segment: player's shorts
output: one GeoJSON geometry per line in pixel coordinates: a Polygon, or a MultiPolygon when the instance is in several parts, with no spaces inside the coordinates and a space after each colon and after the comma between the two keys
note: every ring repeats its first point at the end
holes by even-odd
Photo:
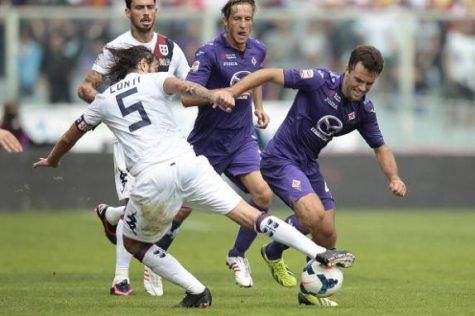
{"type": "Polygon", "coordinates": [[[288,160],[281,158],[272,158],[264,157],[261,162],[261,172],[265,180],[276,195],[286,204],[293,209],[293,204],[302,197],[310,193],[314,193],[320,198],[325,210],[335,209],[335,203],[331,193],[320,170],[319,164],[316,162],[304,169],[300,168],[288,160]]]}
{"type": "Polygon", "coordinates": [[[195,209],[225,215],[235,208],[242,199],[214,170],[205,157],[192,155],[182,156],[177,159],[150,166],[136,176],[135,184],[126,208],[124,220],[124,235],[130,238],[144,242],[153,243],[161,239],[169,230],[173,219],[183,204],[195,209]]]}
{"type": "MultiPolygon", "coordinates": [[[[249,136],[242,140],[241,144],[235,152],[231,154],[221,152],[211,153],[209,152],[205,154],[211,164],[218,174],[224,173],[233,183],[245,193],[249,193],[247,189],[240,180],[240,176],[241,176],[260,169],[260,159],[261,161],[260,150],[256,138],[249,136]]],[[[197,154],[201,154],[200,148],[194,146],[194,149],[197,154]]]]}
{"type": "Polygon", "coordinates": [[[116,188],[117,193],[119,201],[123,201],[129,198],[135,181],[133,176],[129,174],[126,168],[125,159],[123,148],[116,138],[114,138],[113,143],[113,151],[114,169],[114,173],[116,188]]]}

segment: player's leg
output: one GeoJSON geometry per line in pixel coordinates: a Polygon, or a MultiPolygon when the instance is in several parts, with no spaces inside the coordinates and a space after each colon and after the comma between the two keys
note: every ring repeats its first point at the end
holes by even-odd
{"type": "MultiPolygon", "coordinates": [[[[228,267],[233,270],[236,283],[242,287],[251,287],[253,284],[249,262],[245,256],[246,251],[248,250],[258,234],[254,230],[243,226],[241,226],[236,237],[233,247],[228,253],[226,260],[228,267]]],[[[272,192],[267,184],[263,179],[260,171],[256,170],[238,177],[240,186],[244,186],[245,192],[249,192],[252,197],[248,203],[262,212],[268,212],[272,197],[272,192]]]]}
{"type": "Polygon", "coordinates": [[[173,219],[183,203],[182,193],[177,188],[177,180],[180,176],[176,164],[163,163],[149,168],[148,172],[144,172],[136,180],[136,185],[127,206],[124,221],[124,244],[127,250],[136,258],[162,277],[184,288],[187,293],[185,297],[179,305],[185,307],[206,307],[211,305],[211,296],[208,289],[181,265],[171,254],[154,244],[158,240],[160,240],[171,227],[173,219]],[[147,217],[142,215],[146,211],[147,217]]]}
{"type": "MultiPolygon", "coordinates": [[[[180,227],[184,220],[188,217],[191,212],[191,208],[186,207],[182,207],[176,215],[173,220],[170,230],[155,244],[159,247],[164,250],[168,250],[168,249],[178,233],[180,227]]],[[[160,276],[154,272],[148,267],[144,264],[144,288],[150,295],[155,296],[163,296],[163,284],[160,276]]]]}
{"type": "Polygon", "coordinates": [[[199,161],[192,166],[188,165],[183,172],[189,174],[180,184],[186,198],[186,202],[197,203],[216,213],[225,215],[239,224],[246,227],[255,229],[256,231],[264,234],[276,241],[283,243],[326,265],[333,265],[341,263],[349,267],[353,264],[354,256],[348,252],[340,253],[328,250],[316,244],[290,225],[278,218],[274,216],[262,213],[241,199],[221,178],[212,168],[209,163],[205,158],[198,157],[199,161]]]}

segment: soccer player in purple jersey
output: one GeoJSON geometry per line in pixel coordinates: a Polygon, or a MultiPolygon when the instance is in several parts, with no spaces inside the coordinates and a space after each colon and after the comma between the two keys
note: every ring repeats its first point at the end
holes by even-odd
{"type": "MultiPolygon", "coordinates": [[[[310,233],[316,243],[330,249],[335,247],[337,236],[335,225],[335,204],[331,193],[319,168],[318,157],[321,151],[333,138],[357,130],[374,151],[379,165],[389,182],[389,189],[397,196],[403,197],[406,193],[406,186],[398,174],[398,169],[394,155],[385,143],[378,124],[374,107],[367,95],[383,68],[384,61],[380,51],[371,46],[358,46],[352,51],[345,73],[338,73],[322,68],[300,70],[282,69],[264,69],[253,73],[229,89],[235,96],[268,82],[279,84],[287,88],[297,89],[298,92],[284,121],[263,152],[261,164],[262,175],[272,189],[295,213],[286,220],[306,235],[310,233]]],[[[262,248],[262,255],[270,262],[281,260],[283,251],[288,248],[278,242],[273,242],[262,248]]],[[[300,303],[327,306],[337,306],[337,302],[327,299],[321,299],[301,291],[298,297],[300,303]]]]}
{"type": "MultiPolygon", "coordinates": [[[[263,212],[267,212],[271,202],[272,192],[259,171],[260,159],[260,153],[253,124],[252,109],[252,102],[255,108],[254,113],[257,118],[257,127],[266,128],[269,122],[269,117],[264,111],[262,103],[262,90],[260,86],[251,92],[236,98],[236,107],[232,113],[227,113],[210,105],[199,107],[196,121],[188,139],[197,154],[206,156],[216,171],[220,174],[224,174],[243,191],[251,195],[250,204],[263,212]]],[[[211,89],[225,88],[231,86],[247,75],[261,68],[266,54],[266,47],[259,41],[250,37],[255,9],[255,0],[229,0],[222,9],[222,19],[225,31],[213,40],[198,49],[187,79],[211,89]]],[[[226,264],[233,270],[236,283],[242,287],[252,287],[253,281],[250,272],[249,262],[245,257],[245,253],[249,248],[256,237],[256,231],[241,226],[234,245],[226,257],[226,264]]],[[[186,97],[182,97],[183,106],[195,106],[201,103],[186,97]]]]}

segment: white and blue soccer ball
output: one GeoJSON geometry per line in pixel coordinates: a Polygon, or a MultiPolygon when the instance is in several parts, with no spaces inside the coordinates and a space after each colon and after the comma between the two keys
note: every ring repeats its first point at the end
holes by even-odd
{"type": "Polygon", "coordinates": [[[321,298],[327,297],[333,295],[341,289],[343,282],[343,272],[337,267],[328,267],[314,260],[310,260],[304,268],[301,277],[301,289],[304,293],[311,294],[321,298]]]}

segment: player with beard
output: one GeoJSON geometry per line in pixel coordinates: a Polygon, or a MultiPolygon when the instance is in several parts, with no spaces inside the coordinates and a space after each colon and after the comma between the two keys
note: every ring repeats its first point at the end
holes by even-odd
{"type": "MultiPolygon", "coordinates": [[[[218,174],[224,174],[238,187],[243,191],[252,195],[249,203],[263,212],[267,212],[271,204],[272,192],[259,171],[260,157],[260,152],[253,123],[252,110],[252,103],[254,103],[254,114],[257,118],[257,127],[266,128],[269,123],[269,117],[263,109],[262,96],[262,89],[258,87],[252,91],[252,95],[248,93],[237,98],[235,110],[231,113],[221,111],[210,104],[199,107],[194,127],[189,136],[188,140],[193,146],[196,153],[206,156],[218,174]]],[[[266,55],[266,49],[263,43],[249,36],[252,30],[255,8],[255,0],[229,0],[222,9],[222,19],[225,31],[212,41],[204,45],[197,50],[194,61],[186,80],[198,83],[210,89],[226,88],[234,84],[247,75],[261,68],[266,55]]],[[[226,257],[226,263],[233,272],[236,283],[242,287],[251,287],[253,283],[249,263],[244,253],[249,249],[257,234],[254,230],[242,226],[238,233],[233,247],[229,251],[226,257]]],[[[204,104],[182,96],[183,106],[195,106],[204,104]]],[[[285,264],[281,261],[281,268],[285,269],[285,264]]]]}
{"type": "Polygon", "coordinates": [[[217,174],[204,156],[197,156],[181,132],[171,110],[173,93],[205,99],[230,113],[235,107],[235,101],[232,95],[224,90],[209,90],[195,83],[181,80],[167,73],[156,73],[157,61],[149,50],[142,46],[135,46],[128,49],[111,49],[115,61],[108,74],[116,82],[95,98],[82,115],[76,120],[55,145],[46,158],[41,158],[33,164],[33,168],[46,167],[58,167],[61,159],[86,132],[93,129],[103,121],[123,146],[126,164],[136,181],[126,208],[123,235],[125,248],[137,259],[161,276],[186,290],[185,298],[176,306],[188,308],[205,308],[212,305],[211,291],[182,266],[171,254],[159,247],[156,243],[170,228],[174,217],[182,205],[190,204],[197,209],[226,216],[234,222],[281,242],[328,266],[340,265],[351,268],[355,257],[347,251],[328,250],[317,245],[281,219],[261,212],[247,203],[217,174]]]}
{"type": "MultiPolygon", "coordinates": [[[[159,63],[158,72],[167,72],[181,79],[185,79],[189,69],[189,65],[181,48],[174,42],[168,38],[154,31],[157,9],[155,0],[125,0],[125,14],[130,22],[130,29],[109,42],[97,58],[92,68],[88,73],[78,89],[79,97],[89,103],[93,101],[99,91],[110,84],[104,77],[108,68],[113,62],[111,52],[106,48],[124,48],[139,45],[143,45],[153,52],[159,63]]],[[[103,204],[99,204],[95,211],[103,223],[106,235],[116,246],[116,265],[115,274],[110,291],[111,295],[130,295],[133,291],[130,287],[129,268],[132,257],[124,248],[122,238],[123,222],[121,218],[125,210],[125,206],[113,207],[103,204]]],[[[128,172],[125,163],[122,145],[114,139],[113,148],[115,182],[119,200],[126,204],[130,196],[130,192],[134,184],[134,179],[128,172]]],[[[163,294],[163,289],[160,277],[144,266],[144,287],[150,295],[159,296],[163,294]]],[[[160,242],[160,246],[164,249],[168,249],[183,220],[189,215],[190,209],[182,208],[175,219],[171,229],[160,242]]]]}
{"type": "MultiPolygon", "coordinates": [[[[388,179],[390,191],[397,196],[403,197],[407,193],[405,184],[398,175],[398,169],[393,153],[385,143],[377,121],[374,107],[367,95],[383,68],[384,61],[380,51],[371,46],[358,46],[352,51],[345,73],[336,73],[324,68],[317,68],[301,70],[283,69],[265,69],[252,73],[230,88],[235,96],[268,82],[299,90],[291,107],[282,124],[263,152],[261,164],[262,175],[272,189],[295,213],[286,220],[303,233],[310,233],[314,242],[329,249],[335,248],[337,236],[335,225],[335,202],[320,170],[318,159],[320,151],[334,138],[357,130],[374,152],[379,166],[388,179]]],[[[289,247],[277,242],[272,242],[261,249],[262,254],[269,265],[282,259],[283,251],[289,247]]],[[[303,291],[298,294],[299,303],[333,307],[339,305],[331,299],[317,297],[303,291]]],[[[281,283],[274,273],[274,278],[281,283]]]]}

